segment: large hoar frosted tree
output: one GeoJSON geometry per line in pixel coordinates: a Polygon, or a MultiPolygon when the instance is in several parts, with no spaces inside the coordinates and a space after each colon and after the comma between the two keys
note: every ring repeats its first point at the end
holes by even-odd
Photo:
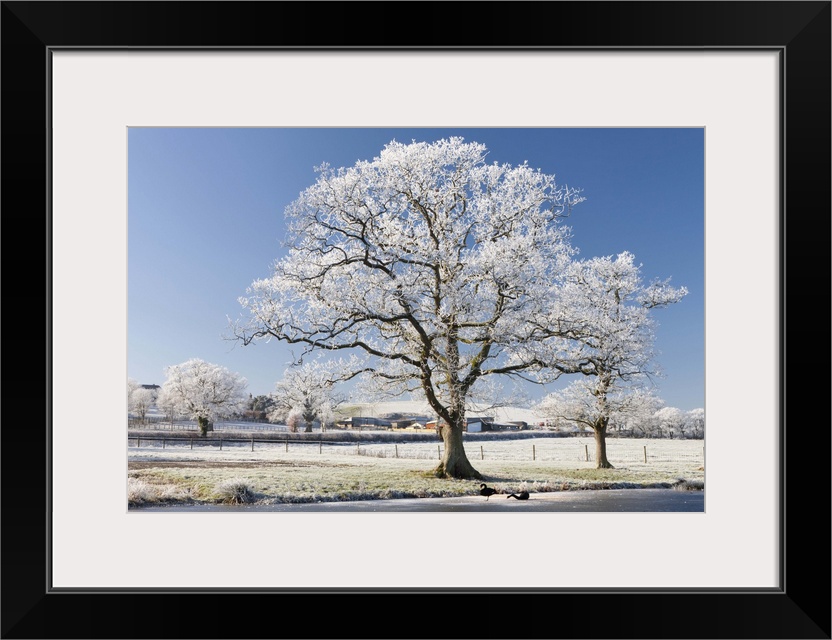
{"type": "Polygon", "coordinates": [[[216,419],[229,416],[244,409],[249,399],[247,391],[247,380],[238,374],[230,371],[224,367],[195,358],[177,365],[170,366],[165,369],[166,379],[160,390],[160,403],[178,415],[183,415],[196,420],[202,436],[207,435],[208,424],[216,419]]]}
{"type": "Polygon", "coordinates": [[[311,350],[345,350],[361,356],[341,377],[368,375],[387,394],[419,393],[448,428],[443,428],[444,454],[435,472],[439,477],[481,478],[462,448],[466,401],[479,382],[491,376],[526,376],[542,369],[557,370],[557,363],[543,362],[529,345],[557,335],[557,330],[532,321],[551,305],[556,294],[556,277],[573,257],[567,229],[560,223],[580,197],[575,190],[556,184],[555,178],[527,165],[487,163],[485,145],[453,138],[433,142],[389,143],[373,161],[360,161],[350,168],[318,167],[318,180],[287,207],[288,254],[274,263],[271,277],[254,281],[240,301],[246,312],[234,328],[235,337],[245,345],[259,339],[275,339],[311,350]]]}
{"type": "Polygon", "coordinates": [[[688,292],[685,287],[671,287],[668,280],[644,283],[641,274],[641,265],[635,264],[633,253],[624,252],[614,257],[602,257],[573,262],[564,275],[559,305],[546,321],[561,327],[568,339],[554,338],[544,345],[554,351],[540,357],[573,362],[584,378],[544,399],[542,405],[550,415],[591,427],[594,432],[596,468],[613,468],[606,454],[606,436],[611,421],[643,405],[649,394],[645,395],[644,387],[651,378],[660,374],[655,361],[655,324],[651,311],[679,302],[688,292]]]}

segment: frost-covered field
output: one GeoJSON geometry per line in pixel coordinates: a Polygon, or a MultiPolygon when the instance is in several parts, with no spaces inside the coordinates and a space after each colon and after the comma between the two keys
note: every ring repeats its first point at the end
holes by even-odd
{"type": "MultiPolygon", "coordinates": [[[[442,442],[372,443],[319,443],[311,440],[307,442],[292,441],[288,445],[281,441],[268,442],[256,441],[253,451],[250,442],[224,442],[222,451],[217,444],[199,446],[193,450],[188,442],[167,441],[163,446],[161,441],[150,442],[146,440],[140,449],[131,446],[130,455],[152,455],[160,449],[167,454],[188,451],[188,455],[203,455],[216,460],[227,454],[238,452],[251,453],[264,456],[310,454],[333,456],[352,456],[359,455],[383,458],[439,459],[443,449],[442,442]]],[[[470,460],[491,460],[514,461],[533,460],[566,463],[594,462],[595,444],[593,438],[549,438],[543,437],[512,440],[491,440],[465,444],[466,452],[470,460]]],[[[609,461],[629,464],[690,463],[700,467],[704,461],[704,442],[700,440],[620,439],[609,438],[607,442],[607,453],[609,461]]]]}
{"type": "MultiPolygon", "coordinates": [[[[190,449],[184,446],[128,448],[129,491],[135,504],[172,500],[213,502],[224,499],[221,489],[233,480],[250,488],[248,500],[260,502],[298,502],[476,494],[479,485],[474,481],[438,479],[430,474],[441,452],[441,443],[429,443],[323,446],[313,443],[301,444],[258,444],[253,452],[248,445],[190,449]]],[[[608,456],[616,469],[598,470],[592,461],[594,442],[588,438],[503,440],[465,446],[470,460],[491,485],[503,491],[554,491],[600,487],[632,487],[669,485],[682,479],[701,484],[704,480],[703,441],[691,440],[608,440],[608,456]]]]}
{"type": "MultiPolygon", "coordinates": [[[[595,461],[595,444],[592,438],[568,438],[562,439],[542,438],[507,441],[488,441],[474,444],[465,443],[466,455],[473,461],[480,460],[514,461],[535,460],[569,464],[595,461]]],[[[701,466],[704,461],[704,446],[702,441],[686,440],[621,440],[609,439],[607,443],[607,456],[612,463],[641,464],[652,464],[672,462],[689,463],[701,466]]],[[[405,445],[382,444],[362,445],[358,448],[353,445],[339,447],[335,452],[347,455],[354,455],[357,449],[361,455],[381,457],[410,457],[426,459],[439,458],[443,448],[441,443],[409,443],[405,445]]]]}

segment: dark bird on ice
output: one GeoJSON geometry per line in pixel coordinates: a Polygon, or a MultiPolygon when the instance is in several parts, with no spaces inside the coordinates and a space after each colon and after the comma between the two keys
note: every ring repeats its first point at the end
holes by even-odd
{"type": "Polygon", "coordinates": [[[487,486],[486,484],[482,483],[480,486],[480,495],[486,496],[488,501],[491,495],[493,495],[499,492],[494,489],[487,486]]]}
{"type": "Polygon", "coordinates": [[[511,493],[511,494],[506,497],[509,498],[515,498],[518,500],[528,500],[529,498],[529,494],[527,491],[523,491],[518,494],[511,493]]]}

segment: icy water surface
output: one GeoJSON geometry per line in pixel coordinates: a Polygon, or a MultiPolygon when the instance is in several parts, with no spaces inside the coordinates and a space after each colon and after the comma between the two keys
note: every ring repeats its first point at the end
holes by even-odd
{"type": "Polygon", "coordinates": [[[682,512],[705,513],[704,491],[681,491],[670,489],[625,489],[621,490],[582,490],[540,493],[533,493],[527,501],[520,501],[498,494],[487,499],[481,496],[339,502],[329,502],[301,504],[251,505],[186,505],[139,507],[130,510],[136,512],[169,513],[174,512],[200,513],[205,512],[226,513],[289,512],[509,512],[517,513],[544,512],[682,512]]]}

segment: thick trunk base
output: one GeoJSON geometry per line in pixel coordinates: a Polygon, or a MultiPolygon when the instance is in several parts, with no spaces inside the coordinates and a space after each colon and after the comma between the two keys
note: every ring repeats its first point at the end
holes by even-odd
{"type": "Polygon", "coordinates": [[[614,467],[607,458],[606,449],[606,425],[603,425],[595,429],[596,459],[596,469],[613,469],[614,467]]]}
{"type": "Polygon", "coordinates": [[[467,459],[450,465],[443,460],[433,471],[434,475],[439,478],[447,478],[473,480],[482,480],[483,476],[473,467],[467,459]]]}
{"type": "Polygon", "coordinates": [[[442,478],[481,480],[482,476],[471,464],[465,452],[463,442],[461,425],[453,428],[443,425],[440,432],[441,437],[444,443],[445,449],[441,462],[434,470],[434,476],[442,478]]]}

